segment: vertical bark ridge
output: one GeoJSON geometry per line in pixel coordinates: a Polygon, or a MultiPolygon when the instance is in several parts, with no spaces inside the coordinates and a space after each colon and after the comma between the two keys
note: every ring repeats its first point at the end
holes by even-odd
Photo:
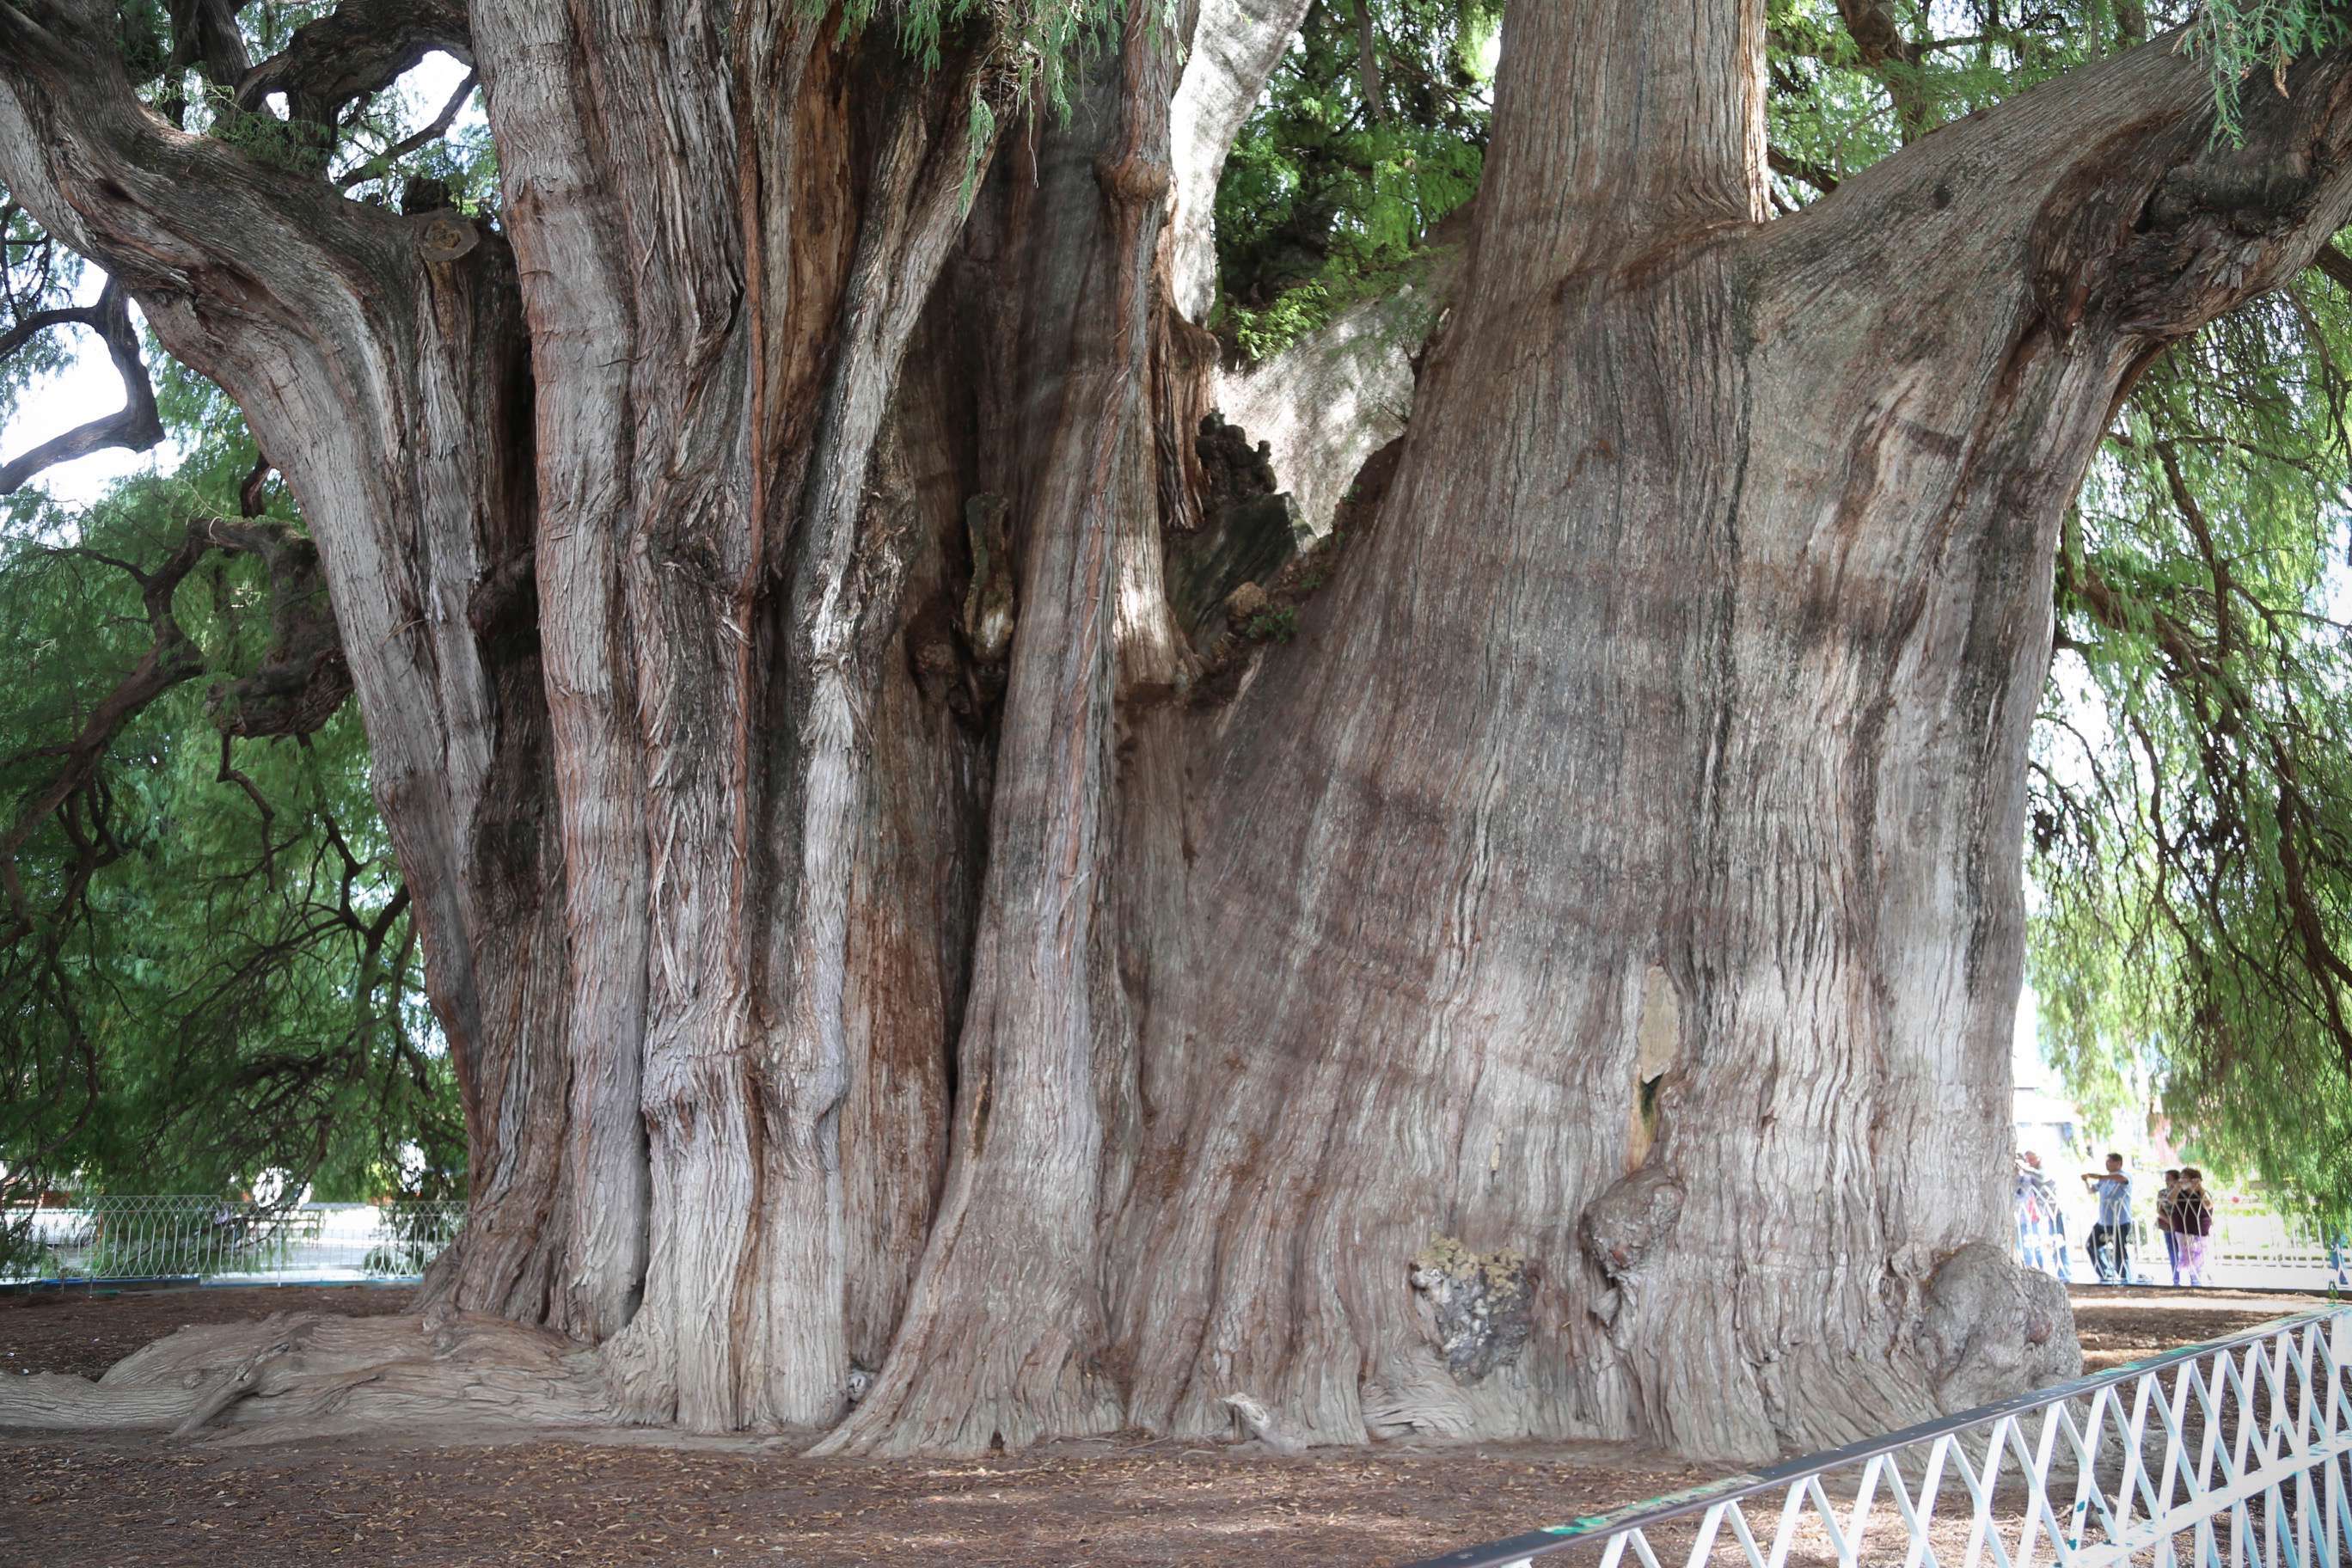
{"type": "MultiPolygon", "coordinates": [[[[847,1056],[848,936],[864,897],[888,910],[898,888],[858,888],[875,866],[855,828],[871,798],[859,730],[882,685],[901,577],[921,545],[869,500],[867,479],[905,347],[963,216],[960,197],[970,157],[958,114],[975,80],[953,71],[931,92],[898,92],[881,114],[856,114],[848,83],[866,68],[812,16],[753,6],[735,19],[731,57],[697,14],[667,32],[621,6],[543,21],[544,37],[486,28],[494,124],[545,153],[517,163],[510,221],[534,234],[534,286],[550,328],[539,367],[547,415],[623,433],[567,475],[580,441],[566,440],[550,494],[605,498],[601,528],[551,510],[542,527],[582,562],[566,584],[586,605],[543,604],[549,617],[571,614],[583,663],[626,669],[628,684],[592,694],[573,734],[583,813],[608,795],[624,807],[594,821],[643,866],[634,881],[600,876],[594,853],[580,858],[588,895],[641,904],[635,930],[607,921],[612,980],[580,982],[626,1015],[619,984],[635,984],[642,1017],[582,1037],[577,1094],[602,1097],[582,1158],[612,1161],[645,1139],[641,1305],[617,1250],[593,1324],[632,1412],[698,1426],[824,1425],[839,1413],[848,1384],[848,1234],[836,1119],[857,1067],[847,1056]],[[623,101],[655,105],[657,133],[635,138],[611,116],[623,101]],[[737,124],[734,96],[761,111],[737,124]],[[637,1106],[625,1100],[634,1047],[637,1106]],[[516,88],[545,76],[536,100],[516,88]]],[[[911,1125],[936,1132],[936,1110],[916,1106],[911,1125]]]]}
{"type": "Polygon", "coordinates": [[[487,12],[477,26],[491,114],[507,133],[502,168],[524,297],[530,310],[539,481],[535,574],[562,836],[571,984],[567,1051],[572,1134],[567,1141],[572,1246],[551,1326],[596,1342],[618,1333],[633,1317],[643,1289],[648,1242],[649,1181],[639,1104],[646,988],[646,840],[642,818],[643,751],[634,718],[634,647],[620,588],[621,523],[627,503],[631,446],[626,364],[611,351],[631,333],[624,261],[614,248],[618,216],[581,138],[558,131],[590,119],[568,57],[569,37],[560,13],[487,12]]]}
{"type": "Polygon", "coordinates": [[[1495,133],[1481,186],[1479,258],[1491,277],[1531,288],[1607,256],[1629,263],[1638,252],[1718,225],[1759,223],[1766,214],[1763,7],[1759,0],[1609,0],[1606,4],[1538,7],[1507,15],[1496,89],[1495,133]]]}
{"type": "MultiPolygon", "coordinates": [[[[805,487],[793,533],[784,641],[791,672],[782,688],[793,736],[786,763],[795,832],[777,837],[777,853],[794,858],[776,877],[794,896],[773,927],[767,990],[776,997],[765,1042],[768,1200],[761,1206],[769,1337],[788,1345],[821,1316],[827,1321],[835,1373],[823,1388],[796,1389],[770,1406],[780,1419],[828,1424],[845,1409],[849,1380],[847,1236],[837,1117],[856,1074],[881,1068],[849,1058],[854,924],[887,914],[898,889],[860,885],[871,850],[862,826],[890,781],[869,782],[862,725],[896,674],[885,661],[902,585],[925,529],[911,479],[901,472],[873,487],[877,453],[906,350],[963,218],[962,187],[974,161],[983,169],[991,147],[973,147],[939,105],[962,103],[976,84],[970,71],[940,98],[907,97],[894,109],[869,175],[866,205],[833,335],[833,366],[812,440],[805,487]],[[802,1282],[820,1281],[821,1300],[802,1282]]],[[[807,1353],[779,1349],[771,1364],[798,1365],[807,1353]]],[[[911,1107],[917,1125],[937,1131],[929,1111],[911,1107]]]]}
{"type": "Polygon", "coordinates": [[[741,1420],[737,1298],[753,1247],[757,1145],[746,1058],[751,1026],[740,822],[750,712],[740,612],[751,574],[740,240],[727,63],[702,7],[661,19],[620,3],[538,19],[488,20],[479,41],[495,127],[524,153],[509,221],[532,259],[534,312],[550,329],[535,344],[545,417],[598,436],[542,448],[551,575],[542,580],[542,616],[576,637],[554,679],[568,720],[563,736],[575,896],[589,907],[581,981],[595,1008],[577,1039],[578,1160],[614,1172],[593,1195],[604,1232],[576,1274],[589,1331],[615,1335],[611,1358],[625,1406],[644,1417],[724,1429],[741,1420]],[[618,920],[595,919],[594,905],[617,897],[632,905],[618,920]],[[625,127],[612,114],[625,103],[644,115],[625,127]]]}
{"type": "Polygon", "coordinates": [[[845,908],[842,1045],[853,1067],[837,1123],[846,1257],[846,1338],[853,1363],[866,1371],[881,1366],[901,1317],[931,1225],[948,1155],[950,1065],[961,1016],[985,840],[986,745],[961,683],[970,678],[955,649],[948,607],[961,602],[950,572],[971,476],[938,461],[959,406],[947,388],[956,359],[930,331],[915,350],[872,468],[873,505],[911,545],[894,623],[901,629],[886,654],[859,731],[870,750],[858,779],[863,796],[845,908]]]}
{"type": "Polygon", "coordinates": [[[963,1026],[957,1104],[946,1188],[903,1322],[873,1391],[821,1452],[967,1451],[1115,1429],[1124,1417],[1117,1382],[1100,1358],[1108,1339],[1096,1251],[1103,1170],[1105,1103],[1130,1055],[1113,973],[1108,900],[1112,707],[1116,689],[1122,508],[1156,520],[1155,449],[1141,395],[1149,357],[1153,267],[1169,186],[1167,101],[1175,83],[1170,43],[1148,19],[1130,22],[1105,90],[1040,150],[1034,190],[1013,193],[1008,215],[1027,263],[1016,386],[1029,389],[1018,476],[1019,605],[990,805],[990,844],[963,1026]]]}

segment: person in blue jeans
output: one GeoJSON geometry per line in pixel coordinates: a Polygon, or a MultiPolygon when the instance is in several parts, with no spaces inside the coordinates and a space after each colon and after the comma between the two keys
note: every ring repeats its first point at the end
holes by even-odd
{"type": "Polygon", "coordinates": [[[2106,1157],[2105,1173],[2084,1172],[2083,1180],[2097,1195],[2098,1215],[2088,1239],[2088,1250],[2095,1271],[2102,1283],[2130,1284],[2129,1242],[2131,1223],[2131,1184],[2121,1153],[2112,1152],[2106,1157]],[[2107,1255],[2111,1247],[2113,1258],[2112,1270],[2107,1255]]]}

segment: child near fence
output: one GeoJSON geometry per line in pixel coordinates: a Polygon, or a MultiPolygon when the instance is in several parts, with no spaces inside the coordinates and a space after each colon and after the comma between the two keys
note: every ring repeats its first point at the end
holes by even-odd
{"type": "Polygon", "coordinates": [[[2164,1238],[2174,1289],[2181,1285],[2182,1265],[2180,1238],[2176,1227],[2176,1207],[2181,1188],[2182,1170],[2174,1168],[2165,1170],[2165,1184],[2157,1195],[2155,1205],[2155,1225],[2164,1238]]]}
{"type": "Polygon", "coordinates": [[[2181,1184],[2173,1205],[2173,1229],[2181,1257],[2180,1271],[2192,1288],[2205,1286],[2207,1253],[2214,1220],[2214,1207],[2199,1169],[2192,1167],[2181,1170],[2181,1184]]]}

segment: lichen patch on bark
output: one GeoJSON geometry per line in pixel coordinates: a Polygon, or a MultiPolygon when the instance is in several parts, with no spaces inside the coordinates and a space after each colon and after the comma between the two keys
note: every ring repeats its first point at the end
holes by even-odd
{"type": "Polygon", "coordinates": [[[1500,1365],[1515,1362],[1533,1333],[1532,1304],[1541,1268],[1517,1250],[1506,1247],[1480,1255],[1455,1238],[1437,1234],[1412,1260],[1409,1278],[1418,1298],[1425,1329],[1456,1381],[1475,1384],[1500,1365]]]}

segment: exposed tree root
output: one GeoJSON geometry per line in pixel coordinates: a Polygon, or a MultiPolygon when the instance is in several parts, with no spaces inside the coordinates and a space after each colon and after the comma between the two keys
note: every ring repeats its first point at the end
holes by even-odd
{"type": "Polygon", "coordinates": [[[1269,1452],[1290,1456],[1303,1451],[1305,1445],[1288,1432],[1272,1414],[1256,1400],[1244,1394],[1234,1394],[1224,1396],[1222,1402],[1232,1413],[1235,1427],[1244,1439],[1253,1438],[1263,1444],[1269,1452]]]}
{"type": "Polygon", "coordinates": [[[1047,1438],[1106,1436],[1125,1425],[1124,1405],[1094,1349],[1095,1337],[1066,1326],[1088,1321],[1089,1312],[1065,1281],[1020,1273],[1014,1266],[992,1276],[985,1314],[967,1310],[957,1292],[939,1290],[936,1279],[919,1283],[915,1308],[884,1366],[856,1410],[809,1452],[817,1457],[974,1456],[1000,1447],[1013,1451],[1047,1438]]]}
{"type": "Polygon", "coordinates": [[[97,1381],[49,1373],[0,1382],[0,1426],[78,1429],[162,1428],[182,1437],[215,1425],[270,1441],[414,1422],[478,1426],[604,1426],[619,1419],[594,1353],[550,1334],[480,1314],[434,1312],[425,1315],[357,1319],[319,1314],[275,1314],[260,1323],[189,1327],[124,1359],[97,1381]]]}
{"type": "MultiPolygon", "coordinates": [[[[275,1314],[260,1322],[191,1327],[145,1346],[95,1380],[53,1373],[0,1380],[0,1428],[142,1429],[232,1443],[268,1442],[384,1428],[464,1432],[632,1426],[602,1352],[503,1319],[435,1307],[422,1315],[354,1319],[312,1312],[275,1314]]],[[[2016,1268],[1994,1245],[1965,1247],[1924,1279],[1918,1298],[1900,1310],[1909,1346],[1880,1378],[1858,1380],[1832,1363],[1851,1354],[1839,1346],[1791,1346],[1760,1360],[1695,1353],[1696,1324],[1678,1323],[1684,1352],[1617,1393],[1679,1414],[1673,1438],[1734,1457],[1769,1458],[1822,1441],[1856,1438],[2079,1374],[2081,1360],[2063,1286],[2016,1268]],[[1723,1384],[1720,1367],[1748,1364],[1754,1386],[1723,1384]],[[1691,1426],[1696,1411],[1717,1425],[1691,1426]]],[[[985,1325],[937,1303],[902,1339],[855,1412],[807,1451],[816,1456],[971,1455],[1053,1437],[1108,1434],[1128,1420],[1116,1381],[1084,1336],[1052,1328],[1026,1334],[985,1325]]],[[[1216,1401],[1213,1435],[1292,1455],[1317,1440],[1296,1402],[1235,1391],[1216,1401]]],[[[995,1324],[1083,1322],[1085,1310],[1048,1279],[998,1276],[995,1324]]],[[[1387,1435],[1448,1436],[1451,1423],[1373,1421],[1387,1435]]],[[[1475,1437],[1494,1429],[1494,1421],[1462,1424],[1457,1435],[1475,1437]]]]}

